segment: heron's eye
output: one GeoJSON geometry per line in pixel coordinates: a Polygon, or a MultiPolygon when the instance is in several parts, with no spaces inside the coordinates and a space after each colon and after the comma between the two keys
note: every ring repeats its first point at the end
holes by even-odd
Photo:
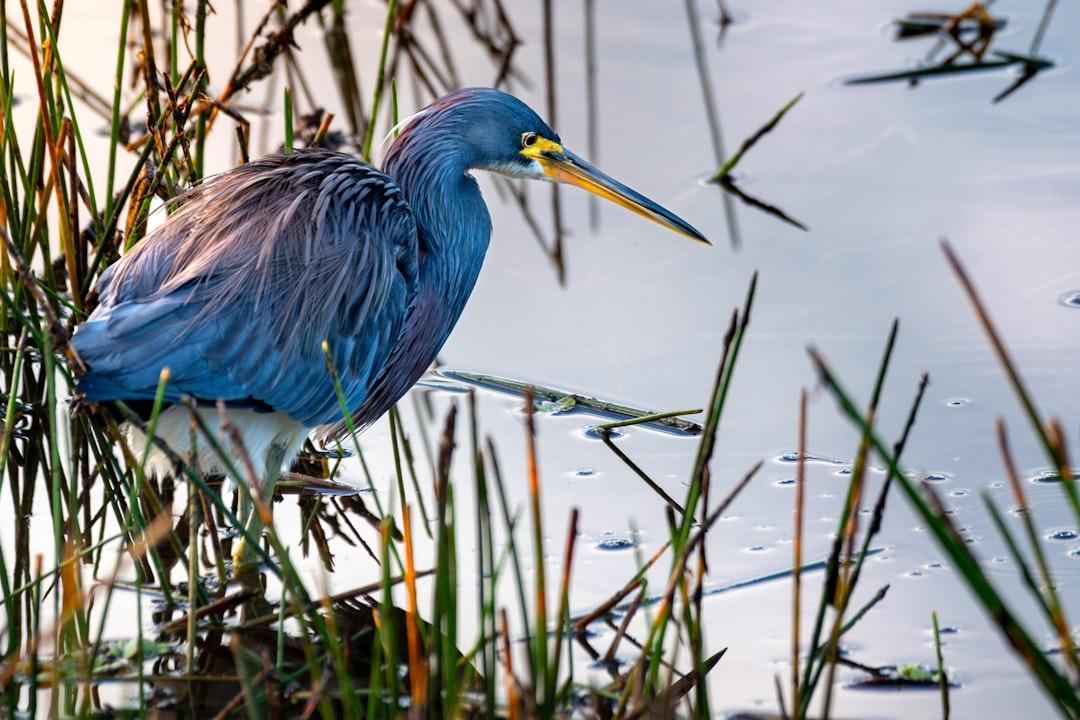
{"type": "Polygon", "coordinates": [[[538,138],[536,133],[531,132],[527,132],[522,134],[521,142],[523,147],[526,148],[533,146],[536,142],[538,138]]]}

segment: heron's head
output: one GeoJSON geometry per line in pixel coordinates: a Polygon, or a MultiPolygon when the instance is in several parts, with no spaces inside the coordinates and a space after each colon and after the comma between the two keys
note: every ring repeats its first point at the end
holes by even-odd
{"type": "Polygon", "coordinates": [[[491,88],[467,88],[442,98],[419,113],[404,134],[427,131],[433,136],[453,137],[455,143],[446,145],[446,151],[462,153],[467,168],[487,170],[515,178],[526,178],[571,184],[582,188],[701,243],[711,244],[698,230],[662,206],[603,173],[566,148],[558,135],[525,103],[509,94],[491,88]]]}

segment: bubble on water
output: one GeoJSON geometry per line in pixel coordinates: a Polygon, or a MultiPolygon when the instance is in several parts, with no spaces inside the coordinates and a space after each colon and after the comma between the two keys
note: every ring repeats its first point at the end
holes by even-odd
{"type": "Polygon", "coordinates": [[[946,406],[955,408],[964,406],[972,402],[969,398],[957,397],[946,400],[945,404],[946,406]]]}
{"type": "Polygon", "coordinates": [[[1076,531],[1069,529],[1060,529],[1051,532],[1046,535],[1047,540],[1062,541],[1068,541],[1075,540],[1079,537],[1076,531]]]}
{"type": "Polygon", "coordinates": [[[777,458],[777,461],[785,463],[794,463],[798,461],[799,457],[799,453],[796,451],[789,451],[784,453],[777,458]]]}
{"type": "Polygon", "coordinates": [[[1007,563],[1007,558],[1000,556],[998,556],[991,559],[991,562],[998,564],[1003,564],[1007,563]]]}
{"type": "Polygon", "coordinates": [[[995,481],[991,483],[990,483],[989,487],[995,489],[1003,488],[1006,484],[1002,481],[995,481]]]}
{"type": "Polygon", "coordinates": [[[1075,559],[1080,559],[1080,546],[1072,549],[1068,552],[1068,556],[1075,559]]]}
{"type": "Polygon", "coordinates": [[[940,635],[948,635],[957,634],[960,632],[960,628],[955,626],[941,626],[938,631],[940,635]]]}
{"type": "Polygon", "coordinates": [[[753,552],[760,552],[764,550],[764,546],[755,544],[747,548],[748,551],[753,552]]]}
{"type": "MultiPolygon", "coordinates": [[[[602,440],[604,436],[604,432],[594,425],[583,427],[582,433],[586,438],[596,440],[602,440]]],[[[618,439],[624,436],[625,432],[618,428],[612,428],[607,431],[607,435],[609,439],[614,440],[618,439]]]]}
{"type": "Polygon", "coordinates": [[[596,476],[597,472],[595,468],[586,466],[580,468],[571,474],[575,477],[582,478],[587,478],[596,476]]]}
{"type": "Polygon", "coordinates": [[[854,472],[852,468],[844,467],[846,468],[842,468],[834,473],[838,476],[845,476],[850,475],[854,472]]]}
{"type": "Polygon", "coordinates": [[[944,563],[937,561],[928,562],[925,567],[929,569],[939,569],[944,567],[944,563]]]}
{"type": "Polygon", "coordinates": [[[1080,291],[1071,291],[1061,295],[1058,300],[1060,304],[1067,307],[1080,309],[1080,291]]]}
{"type": "Polygon", "coordinates": [[[954,497],[962,497],[967,495],[971,492],[967,489],[957,489],[950,492],[950,495],[954,497]]]}
{"type": "Polygon", "coordinates": [[[927,482],[938,483],[946,482],[952,478],[950,474],[943,472],[933,472],[925,474],[922,479],[927,482]]]}
{"type": "Polygon", "coordinates": [[[632,539],[621,537],[611,537],[600,541],[596,545],[597,549],[605,551],[617,551],[631,549],[636,546],[632,539]]]}
{"type": "Polygon", "coordinates": [[[909,571],[904,575],[911,578],[918,578],[923,576],[923,571],[917,569],[909,571]]]}
{"type": "Polygon", "coordinates": [[[791,477],[785,477],[778,480],[773,483],[778,486],[792,486],[796,484],[796,479],[791,477]]]}

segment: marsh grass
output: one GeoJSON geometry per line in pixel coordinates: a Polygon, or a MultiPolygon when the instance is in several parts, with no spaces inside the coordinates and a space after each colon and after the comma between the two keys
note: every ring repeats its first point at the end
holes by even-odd
{"type": "MultiPolygon", "coordinates": [[[[165,369],[147,421],[125,406],[64,408],[82,366],[66,341],[95,305],[94,285],[101,272],[143,237],[153,207],[169,213],[183,190],[203,177],[212,140],[223,135],[248,160],[253,90],[283,74],[288,83],[266,103],[285,110],[285,149],[335,142],[334,116],[315,105],[295,56],[295,30],[304,23],[320,23],[352,146],[370,157],[377,127],[396,125],[398,84],[409,80],[418,98],[436,97],[458,82],[441,15],[454,13],[491,61],[495,86],[511,87],[524,78],[512,59],[520,41],[500,0],[467,4],[388,3],[372,93],[365,94],[339,0],[271,5],[239,47],[239,57],[227,69],[206,66],[206,25],[214,20],[206,0],[156,10],[147,0],[122,3],[113,94],[105,98],[65,68],[60,43],[64,3],[0,3],[0,306],[3,433],[0,443],[0,487],[13,508],[12,546],[0,546],[2,609],[0,692],[5,717],[95,717],[112,712],[101,691],[108,684],[126,687],[123,715],[145,717],[166,710],[192,716],[364,718],[431,717],[587,718],[706,717],[716,708],[705,680],[727,650],[705,646],[707,535],[761,466],[759,462],[723,494],[712,482],[711,459],[755,301],[757,277],[730,318],[715,381],[700,425],[683,417],[692,411],[648,412],[601,406],[616,418],[597,427],[609,449],[656,492],[669,511],[669,537],[610,598],[587,613],[572,614],[579,514],[572,510],[560,549],[544,539],[560,536],[561,518],[544,518],[536,401],[545,390],[524,387],[528,506],[514,507],[496,447],[482,432],[473,392],[439,419],[425,396],[415,400],[416,436],[406,432],[399,409],[390,414],[394,481],[388,495],[377,490],[354,426],[342,447],[309,450],[279,489],[302,489],[300,537],[285,537],[273,518],[293,505],[266,496],[223,405],[216,434],[189,402],[193,448],[222,460],[226,477],[205,477],[153,435],[170,377],[165,369]],[[618,427],[659,425],[699,436],[684,498],[674,499],[609,437],[618,427]],[[372,584],[331,592],[331,537],[363,549],[379,575],[372,584]],[[80,115],[89,109],[108,124],[106,180],[96,185],[80,115]],[[38,108],[31,128],[16,125],[13,50],[31,59],[32,77],[19,76],[19,92],[32,87],[38,108]],[[458,601],[463,533],[474,535],[477,607],[464,609],[458,601]],[[363,471],[370,493],[336,496],[335,474],[349,452],[363,471]],[[242,537],[262,561],[255,576],[234,578],[230,551],[242,537]],[[174,477],[157,478],[145,472],[151,442],[172,460],[174,477]],[[583,652],[599,660],[608,680],[587,679],[573,658],[583,652]],[[297,556],[314,552],[324,571],[313,587],[297,556]],[[603,624],[615,631],[607,648],[593,649],[590,628],[603,624]],[[253,506],[266,530],[256,538],[240,520],[253,506]],[[117,617],[118,593],[132,594],[136,618],[117,617]],[[146,430],[147,445],[130,448],[123,423],[146,430]],[[459,525],[459,507],[471,496],[476,526],[459,525]],[[431,568],[417,566],[421,541],[433,548],[431,568]],[[635,661],[621,667],[615,655],[632,643],[635,661]],[[556,575],[547,576],[547,556],[562,549],[556,575]],[[114,642],[116,622],[130,625],[132,637],[114,642]],[[475,614],[475,637],[462,631],[464,613],[475,614]],[[648,578],[666,566],[663,583],[652,589],[648,578]],[[51,552],[36,549],[46,524],[51,552]],[[455,471],[464,452],[471,477],[455,471]]],[[[897,333],[893,326],[869,408],[857,411],[818,354],[813,359],[862,436],[808,646],[793,631],[791,700],[783,716],[805,718],[816,696],[828,715],[841,638],[885,597],[885,587],[865,598],[855,592],[893,484],[899,484],[1064,715],[1076,717],[1075,656],[1061,604],[1030,527],[1025,528],[1036,560],[1026,582],[1065,647],[1068,671],[1055,665],[1002,603],[931,497],[927,502],[897,464],[925,389],[925,377],[916,393],[902,438],[889,450],[872,425],[897,333]],[[868,527],[860,528],[857,513],[870,453],[888,461],[889,473],[868,527]]],[[[1026,406],[1074,508],[1078,505],[1062,432],[1043,422],[1029,399],[1026,406]]],[[[564,272],[558,199],[552,201],[555,241],[546,243],[523,192],[502,185],[564,272]]],[[[797,522],[803,517],[806,404],[801,407],[797,522]]],[[[554,115],[551,3],[545,3],[548,98],[554,115]]],[[[801,524],[796,524],[793,617],[801,605],[801,524]]],[[[347,423],[352,422],[328,351],[327,366],[347,423]]],[[[1028,397],[982,311],[1018,393],[1028,397]]],[[[589,412],[593,397],[574,399],[589,412]]]]}
{"type": "MultiPolygon", "coordinates": [[[[155,713],[163,690],[185,714],[349,717],[444,716],[564,716],[590,697],[596,707],[611,707],[622,691],[620,716],[642,715],[657,695],[672,705],[702,682],[715,657],[675,680],[656,673],[672,661],[650,662],[651,672],[637,686],[616,680],[607,690],[576,683],[570,645],[586,628],[571,623],[571,572],[578,532],[576,512],[571,516],[556,588],[545,578],[541,485],[533,414],[528,414],[531,537],[521,545],[518,510],[510,506],[492,441],[482,446],[474,403],[469,403],[469,443],[477,508],[479,636],[463,649],[459,631],[456,487],[450,474],[459,436],[458,408],[452,405],[434,449],[421,432],[436,507],[429,514],[412,445],[395,410],[390,419],[396,482],[388,507],[375,492],[373,513],[359,496],[302,495],[301,551],[315,548],[328,573],[333,567],[327,536],[342,532],[367,547],[380,567],[381,581],[343,592],[313,591],[299,573],[290,539],[280,537],[270,504],[223,406],[219,407],[223,441],[191,407],[193,448],[221,459],[227,478],[206,478],[153,435],[170,377],[164,369],[150,417],[144,421],[122,403],[63,412],[62,398],[73,393],[79,362],[66,341],[96,302],[92,290],[99,273],[144,236],[154,202],[171,200],[204,175],[209,138],[234,126],[241,163],[247,161],[250,123],[235,102],[282,67],[289,80],[282,96],[285,149],[327,142],[334,116],[314,106],[291,48],[298,25],[327,13],[326,46],[347,106],[351,134],[365,156],[371,156],[381,103],[389,102],[392,125],[397,119],[397,70],[437,95],[453,75],[449,49],[437,30],[438,50],[426,48],[410,28],[414,16],[389,3],[371,102],[364,104],[340,3],[311,1],[292,9],[274,5],[257,24],[226,80],[205,63],[206,1],[157,17],[147,0],[135,0],[121,10],[114,96],[96,103],[109,124],[106,190],[98,194],[58,44],[63,6],[21,4],[22,50],[32,62],[40,112],[28,146],[13,118],[14,79],[8,51],[13,21],[4,5],[2,145],[3,325],[14,346],[0,358],[6,382],[2,470],[19,517],[14,552],[0,548],[5,650],[0,679],[8,714],[92,716],[104,710],[98,690],[100,682],[131,684],[134,715],[155,713]],[[511,638],[497,587],[510,567],[527,651],[515,669],[518,638],[511,638]],[[134,594],[134,635],[128,643],[107,642],[117,591],[134,594]],[[31,516],[45,497],[53,540],[52,569],[41,554],[31,557],[31,516]],[[230,548],[241,538],[255,549],[263,565],[256,578],[231,577],[230,548]],[[175,478],[154,478],[144,470],[152,444],[173,460],[175,478]],[[434,568],[416,567],[419,526],[435,542],[434,568]],[[253,505],[266,532],[257,538],[239,519],[253,505]],[[128,447],[125,421],[147,432],[146,446],[128,447]],[[129,61],[140,88],[128,105],[122,91],[129,61]],[[375,526],[374,549],[352,522],[358,516],[375,526]],[[537,560],[528,578],[518,557],[526,546],[537,560]],[[426,618],[420,619],[420,594],[432,593],[426,618]],[[146,130],[134,120],[145,111],[146,130]],[[444,58],[441,72],[430,58],[444,58]]],[[[478,41],[498,59],[498,84],[515,76],[511,54],[518,43],[505,11],[496,0],[487,8],[498,21],[491,27],[466,14],[478,41]]],[[[703,530],[690,539],[685,519],[664,612],[652,629],[658,654],[669,651],[664,639],[691,548],[702,545],[703,530]]],[[[302,474],[321,463],[313,456],[294,469],[294,485],[325,488],[302,474]]],[[[350,427],[352,449],[367,472],[355,428],[350,427]]],[[[684,642],[702,659],[700,631],[684,642]]],[[[643,422],[669,421],[676,413],[662,413],[643,422]]],[[[438,13],[429,7],[426,20],[437,29],[438,13]]],[[[700,629],[700,605],[687,616],[700,629]]]]}
{"type": "MultiPolygon", "coordinates": [[[[1051,631],[1058,637],[1059,646],[1048,650],[1040,645],[1032,628],[1012,607],[1001,590],[985,572],[976,556],[955,527],[942,501],[931,485],[924,482],[919,486],[900,464],[902,442],[890,450],[873,428],[874,413],[862,414],[822,355],[814,348],[809,352],[823,383],[848,418],[863,434],[864,441],[886,465],[887,471],[953,564],[959,577],[1027,668],[1050,702],[1064,718],[1080,718],[1080,693],[1077,689],[1080,668],[1068,623],[1037,539],[1027,532],[1035,563],[1025,557],[989,497],[984,494],[983,499],[997,529],[1021,571],[1025,584],[1036,600],[1051,631]],[[1036,573],[1036,566],[1045,584],[1040,586],[1033,579],[1036,573]],[[1060,665],[1051,658],[1056,652],[1064,656],[1060,665]]],[[[1033,431],[1060,477],[1064,498],[1079,519],[1076,487],[1059,422],[1043,419],[993,323],[983,302],[960,260],[946,241],[942,246],[946,259],[967,295],[1011,386],[1027,415],[1033,431]]],[[[1029,527],[1030,511],[1023,497],[1005,437],[1003,421],[997,424],[1001,450],[1011,484],[1025,516],[1025,529],[1029,527]]]]}

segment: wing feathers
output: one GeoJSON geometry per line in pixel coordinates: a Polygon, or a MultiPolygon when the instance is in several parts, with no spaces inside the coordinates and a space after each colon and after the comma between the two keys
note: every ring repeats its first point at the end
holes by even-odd
{"type": "Polygon", "coordinates": [[[400,189],[381,172],[348,156],[318,149],[271,156],[210,179],[190,192],[174,215],[101,278],[100,305],[75,334],[73,344],[91,368],[78,384],[89,400],[152,398],[162,366],[171,367],[170,401],[184,394],[207,400],[251,401],[288,414],[309,427],[340,419],[337,399],[323,358],[322,341],[327,340],[350,407],[360,406],[398,339],[416,286],[417,239],[414,221],[400,189]]]}

